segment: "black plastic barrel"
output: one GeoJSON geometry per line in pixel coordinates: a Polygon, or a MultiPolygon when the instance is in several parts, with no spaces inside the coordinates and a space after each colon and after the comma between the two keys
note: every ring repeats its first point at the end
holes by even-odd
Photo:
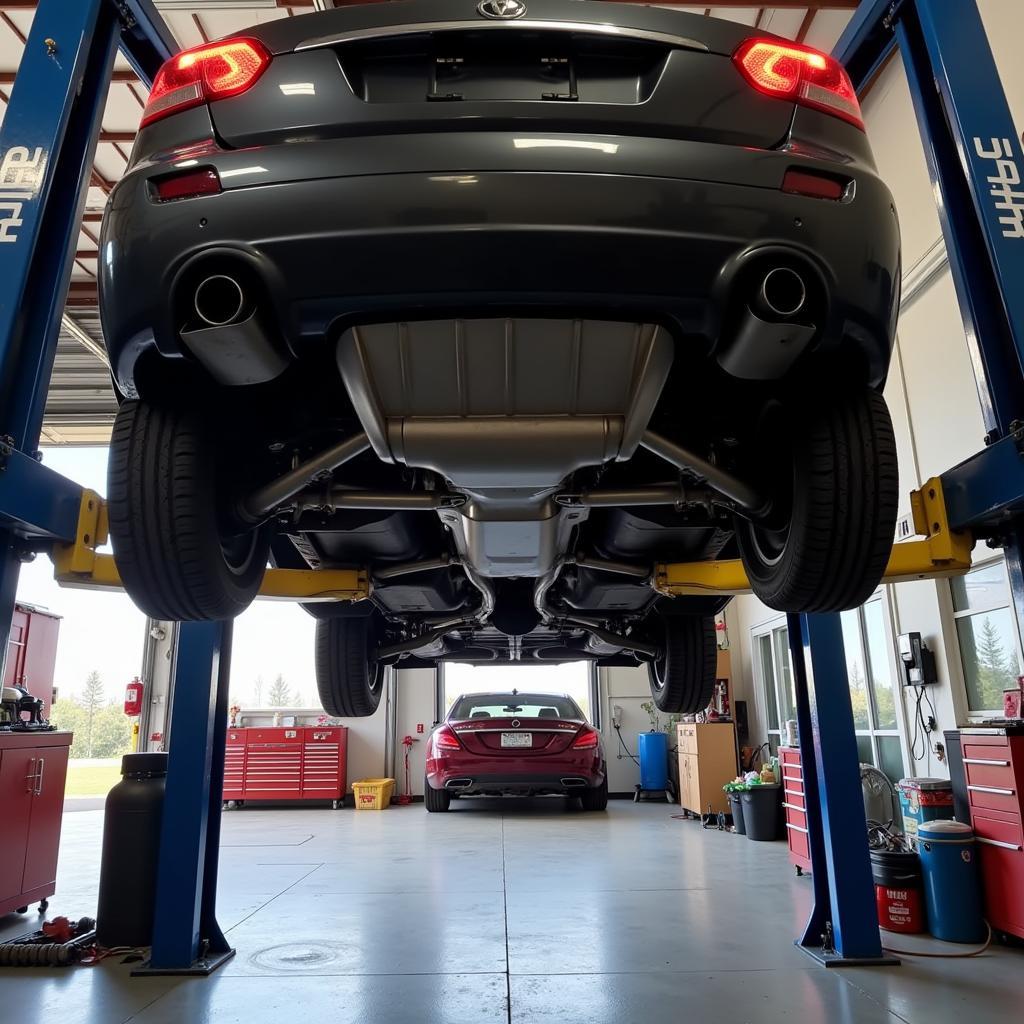
{"type": "Polygon", "coordinates": [[[743,805],[741,799],[741,791],[728,792],[728,796],[734,828],[737,834],[745,835],[745,825],[743,811],[743,805]]]}
{"type": "Polygon", "coordinates": [[[779,836],[778,820],[779,796],[780,787],[776,784],[754,785],[748,790],[741,793],[745,831],[748,838],[755,841],[775,841],[779,836]]]}
{"type": "Polygon", "coordinates": [[[136,753],[124,755],[121,768],[122,780],[112,788],[106,799],[96,928],[98,944],[105,947],[151,945],[157,864],[168,757],[167,753],[136,753]]]}

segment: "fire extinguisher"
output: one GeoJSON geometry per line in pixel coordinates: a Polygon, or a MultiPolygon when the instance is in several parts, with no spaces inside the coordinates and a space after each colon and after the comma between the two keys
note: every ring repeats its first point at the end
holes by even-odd
{"type": "Polygon", "coordinates": [[[124,701],[124,712],[126,716],[133,717],[140,716],[143,702],[143,682],[137,677],[126,686],[124,701]]]}

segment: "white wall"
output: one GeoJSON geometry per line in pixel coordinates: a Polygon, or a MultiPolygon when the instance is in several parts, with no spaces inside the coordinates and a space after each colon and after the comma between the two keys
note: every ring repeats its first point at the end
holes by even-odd
{"type": "MultiPolygon", "coordinates": [[[[879,171],[895,196],[902,229],[905,293],[896,347],[885,394],[895,424],[902,492],[900,514],[909,511],[908,492],[983,447],[983,421],[961,317],[948,267],[943,268],[944,250],[936,206],[903,66],[898,57],[889,65],[862,104],[879,171]]],[[[930,580],[883,587],[890,614],[887,623],[894,672],[896,668],[894,636],[900,632],[919,631],[935,654],[940,684],[933,689],[939,731],[965,723],[967,712],[964,684],[952,619],[948,580],[930,580]]],[[[978,0],[1018,131],[1024,122],[1024,70],[1019,43],[1024,31],[1024,5],[1018,0],[978,0]]],[[[735,600],[726,614],[732,651],[734,697],[748,700],[752,742],[765,740],[764,700],[754,687],[751,631],[778,616],[751,596],[735,600]]],[[[934,756],[907,768],[917,774],[947,774],[934,756]]],[[[975,551],[975,560],[990,558],[993,553],[984,548],[975,551]]],[[[903,734],[914,709],[904,708],[903,734]]],[[[943,740],[940,734],[932,734],[932,743],[943,740]]]]}
{"type": "MultiPolygon", "coordinates": [[[[613,793],[632,792],[640,782],[639,766],[624,753],[612,725],[612,706],[619,705],[623,711],[621,731],[624,744],[633,755],[637,755],[637,735],[651,728],[651,720],[641,705],[652,699],[646,668],[601,668],[599,672],[599,688],[601,704],[601,731],[608,767],[609,790],[613,793]]],[[[670,747],[675,744],[670,736],[670,747]]]]}
{"type": "Polygon", "coordinates": [[[398,671],[396,694],[397,753],[395,771],[397,785],[396,792],[405,792],[404,754],[405,750],[401,742],[406,735],[412,736],[414,740],[409,752],[411,791],[413,795],[422,797],[425,772],[425,749],[426,741],[435,720],[435,672],[429,669],[408,669],[398,671]]]}

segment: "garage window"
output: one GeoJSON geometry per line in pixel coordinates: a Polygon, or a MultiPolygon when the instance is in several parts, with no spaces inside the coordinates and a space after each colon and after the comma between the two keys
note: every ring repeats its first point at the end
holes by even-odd
{"type": "Polygon", "coordinates": [[[856,609],[841,613],[842,630],[859,758],[860,762],[878,767],[895,783],[905,775],[903,754],[898,721],[898,690],[884,623],[885,609],[883,598],[878,596],[856,609]]]}
{"type": "Polygon", "coordinates": [[[771,754],[777,754],[786,720],[796,719],[795,694],[788,642],[788,628],[783,624],[770,626],[767,631],[754,635],[755,661],[766,713],[766,729],[771,754]]]}
{"type": "MultiPolygon", "coordinates": [[[[878,596],[858,609],[842,613],[841,618],[860,762],[877,766],[895,782],[904,776],[904,761],[897,714],[898,691],[884,624],[885,608],[882,597],[878,596]]],[[[765,707],[768,741],[772,754],[777,752],[787,720],[796,718],[796,702],[787,628],[783,620],[776,620],[753,634],[755,668],[765,707]]]]}
{"type": "Polygon", "coordinates": [[[1013,686],[1021,670],[1020,642],[1011,603],[1005,563],[1000,560],[979,567],[950,581],[957,635],[965,679],[969,709],[972,714],[1002,715],[1002,690],[1013,686]]]}

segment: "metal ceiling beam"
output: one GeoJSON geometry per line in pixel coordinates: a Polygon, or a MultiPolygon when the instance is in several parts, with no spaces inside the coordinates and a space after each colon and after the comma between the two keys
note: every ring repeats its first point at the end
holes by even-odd
{"type": "Polygon", "coordinates": [[[109,368],[109,362],[106,352],[103,347],[90,336],[72,317],[66,313],[62,315],[61,322],[62,329],[73,338],[92,355],[109,368]]]}

